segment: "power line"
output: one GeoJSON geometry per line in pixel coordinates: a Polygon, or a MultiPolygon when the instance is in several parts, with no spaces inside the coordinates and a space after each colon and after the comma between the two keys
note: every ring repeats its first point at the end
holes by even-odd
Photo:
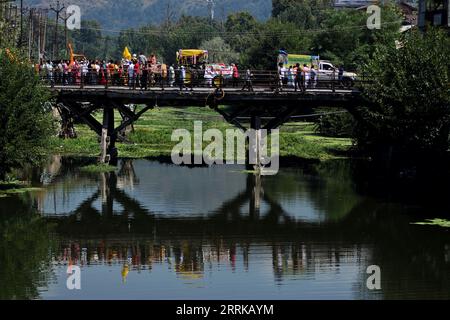
{"type": "Polygon", "coordinates": [[[57,2],[57,6],[55,9],[52,5],[50,8],[50,10],[54,11],[56,15],[55,31],[54,36],[53,52],[52,59],[54,59],[58,53],[58,38],[57,40],[58,34],[58,30],[60,14],[65,8],[65,6],[60,7],[60,1],[58,0],[57,2]]]}
{"type": "MultiPolygon", "coordinates": [[[[257,31],[244,31],[240,32],[226,31],[181,31],[177,30],[175,34],[186,35],[221,35],[225,36],[246,35],[250,36],[265,35],[273,36],[282,35],[292,35],[292,31],[288,31],[266,32],[261,30],[257,31]]],[[[103,32],[108,33],[113,33],[124,34],[129,33],[141,35],[162,35],[174,32],[169,30],[153,29],[155,30],[141,31],[148,27],[141,27],[140,30],[128,29],[119,30],[103,28],[90,27],[82,26],[81,30],[90,30],[103,32]]],[[[359,26],[330,28],[312,29],[303,29],[305,30],[298,29],[299,34],[309,34],[331,32],[336,32],[356,30],[362,30],[367,29],[367,25],[361,25],[359,26]]],[[[381,26],[398,25],[401,21],[395,21],[389,22],[381,23],[381,26]]],[[[49,24],[55,24],[50,22],[49,24]]]]}

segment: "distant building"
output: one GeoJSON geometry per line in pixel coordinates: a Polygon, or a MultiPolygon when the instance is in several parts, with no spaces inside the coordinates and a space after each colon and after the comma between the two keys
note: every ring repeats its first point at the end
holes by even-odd
{"type": "Polygon", "coordinates": [[[397,4],[401,11],[403,15],[404,20],[402,24],[407,25],[417,26],[418,24],[418,9],[413,3],[406,1],[399,1],[397,4]]]}
{"type": "Polygon", "coordinates": [[[426,26],[443,26],[449,28],[450,26],[450,11],[449,0],[419,0],[419,27],[422,29],[426,28],[426,26]]]}
{"type": "Polygon", "coordinates": [[[356,8],[366,6],[375,3],[379,2],[375,0],[335,0],[334,5],[334,7],[339,8],[356,8]]]}
{"type": "MultiPolygon", "coordinates": [[[[418,24],[418,10],[415,1],[399,0],[395,1],[396,5],[400,10],[402,14],[403,18],[402,25],[407,26],[417,26],[418,24]]],[[[370,1],[373,3],[356,8],[356,10],[360,10],[365,11],[370,4],[383,3],[383,1],[370,1]]],[[[391,1],[391,3],[394,2],[394,1],[391,1]]]]}

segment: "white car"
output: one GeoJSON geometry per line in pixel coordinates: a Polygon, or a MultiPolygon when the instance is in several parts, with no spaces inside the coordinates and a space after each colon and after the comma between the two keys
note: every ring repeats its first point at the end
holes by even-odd
{"type": "MultiPolygon", "coordinates": [[[[327,61],[320,61],[319,64],[319,71],[318,69],[317,77],[318,81],[322,80],[329,81],[334,80],[338,80],[339,72],[338,68],[335,67],[331,62],[327,61]]],[[[352,87],[357,78],[357,77],[356,73],[348,72],[344,71],[343,77],[342,79],[342,83],[344,87],[352,87]]]]}

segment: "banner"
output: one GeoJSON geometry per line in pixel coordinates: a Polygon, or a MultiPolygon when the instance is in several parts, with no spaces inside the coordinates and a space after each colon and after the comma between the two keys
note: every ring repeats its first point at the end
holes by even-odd
{"type": "Polygon", "coordinates": [[[123,58],[127,60],[131,60],[132,57],[130,52],[129,51],[128,47],[125,47],[124,51],[123,52],[123,58]]]}
{"type": "Polygon", "coordinates": [[[293,66],[294,66],[298,63],[302,66],[305,64],[309,66],[312,64],[317,64],[317,62],[319,59],[319,57],[317,56],[305,55],[301,55],[289,54],[288,56],[288,60],[287,64],[285,64],[286,67],[293,66]]]}

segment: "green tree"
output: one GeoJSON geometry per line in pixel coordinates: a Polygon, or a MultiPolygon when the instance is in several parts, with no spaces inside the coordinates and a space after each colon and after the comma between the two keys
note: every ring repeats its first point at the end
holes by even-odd
{"type": "Polygon", "coordinates": [[[239,62],[239,55],[237,52],[233,51],[229,44],[228,44],[220,37],[216,37],[212,39],[202,42],[201,47],[203,49],[208,50],[209,54],[210,61],[213,62],[229,64],[239,62]]]}
{"type": "Polygon", "coordinates": [[[273,17],[277,17],[288,9],[293,7],[295,4],[300,2],[302,0],[273,0],[272,3],[272,15],[273,17]]]}
{"type": "Polygon", "coordinates": [[[381,148],[404,152],[446,152],[449,147],[450,117],[450,62],[448,58],[450,54],[450,38],[441,30],[431,30],[425,34],[415,31],[405,37],[401,48],[397,49],[394,43],[388,46],[378,46],[371,60],[363,68],[369,77],[375,81],[364,86],[363,91],[366,99],[372,103],[371,107],[363,107],[358,109],[357,115],[360,121],[360,129],[356,138],[359,146],[377,152],[381,148]]]}
{"type": "Polygon", "coordinates": [[[7,172],[12,168],[20,167],[24,164],[35,164],[41,161],[47,150],[47,144],[49,136],[54,132],[51,112],[44,107],[44,103],[49,100],[49,92],[42,84],[35,72],[27,63],[19,61],[15,52],[9,53],[4,50],[0,54],[0,169],[0,180],[4,179],[7,172]]]}
{"type": "Polygon", "coordinates": [[[344,64],[347,70],[356,70],[371,57],[375,46],[394,44],[396,39],[400,36],[399,30],[401,25],[401,19],[400,14],[395,6],[388,5],[382,8],[383,24],[381,30],[369,30],[367,27],[367,20],[368,16],[365,11],[350,10],[335,10],[329,11],[320,25],[320,30],[313,36],[313,51],[318,54],[324,59],[330,60],[337,64],[344,64]]]}
{"type": "Polygon", "coordinates": [[[308,29],[316,28],[323,20],[327,15],[329,10],[333,10],[331,6],[334,1],[328,0],[273,0],[273,8],[272,15],[273,17],[285,22],[294,22],[299,28],[308,29]]]}
{"type": "Polygon", "coordinates": [[[218,36],[220,27],[216,22],[211,23],[208,18],[193,17],[187,16],[182,16],[172,30],[162,33],[162,36],[165,40],[163,50],[163,56],[168,63],[175,63],[176,53],[179,49],[199,48],[200,50],[202,42],[206,41],[218,36]]]}
{"type": "Polygon", "coordinates": [[[248,44],[253,40],[252,34],[258,29],[259,24],[253,16],[246,12],[240,12],[229,15],[226,21],[225,26],[226,37],[224,38],[230,45],[234,50],[240,53],[244,52],[248,48],[248,44]]]}
{"type": "Polygon", "coordinates": [[[253,40],[249,44],[248,48],[245,52],[245,54],[242,59],[244,66],[248,66],[257,69],[268,70],[272,70],[276,69],[276,60],[279,48],[285,48],[288,52],[297,53],[306,53],[310,52],[311,46],[311,40],[304,31],[297,28],[294,23],[281,22],[275,19],[271,19],[257,30],[253,36],[253,40]]]}
{"type": "Polygon", "coordinates": [[[315,127],[315,131],[322,135],[334,137],[350,137],[353,135],[353,131],[356,124],[355,120],[351,114],[342,111],[342,109],[337,109],[334,111],[327,108],[324,113],[332,111],[331,113],[321,116],[316,122],[315,127]]]}

